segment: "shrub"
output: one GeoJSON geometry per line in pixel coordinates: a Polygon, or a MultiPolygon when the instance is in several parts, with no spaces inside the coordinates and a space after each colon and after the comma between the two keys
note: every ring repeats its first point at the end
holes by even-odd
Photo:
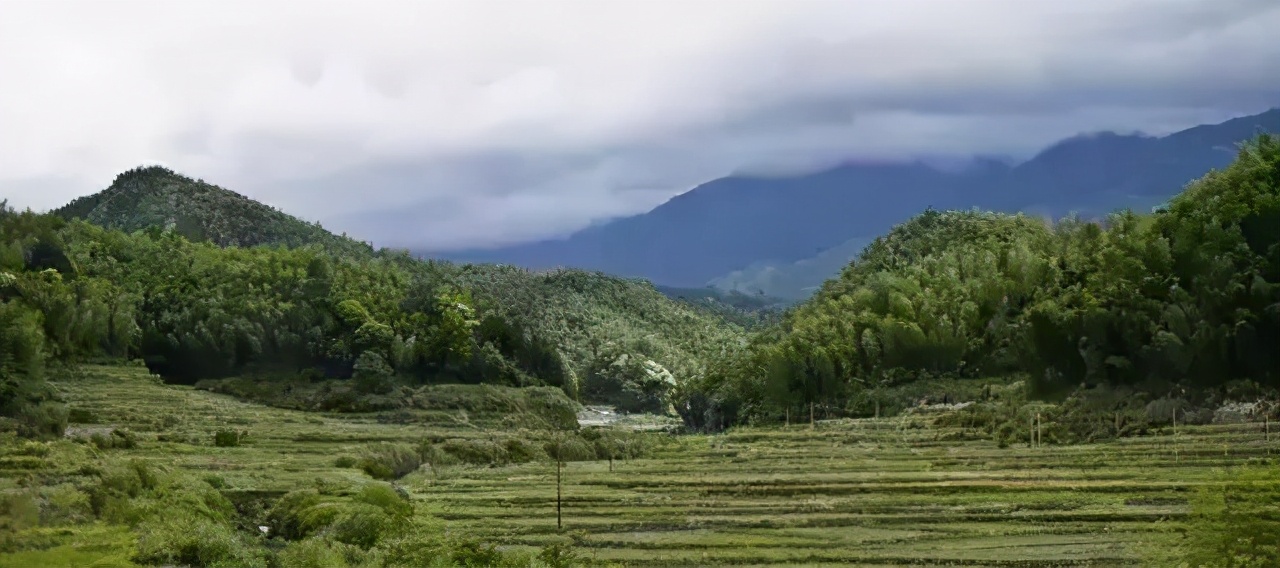
{"type": "Polygon", "coordinates": [[[450,550],[449,555],[454,565],[470,568],[485,568],[499,566],[503,560],[503,554],[494,545],[470,538],[463,538],[450,543],[450,550]]]}
{"type": "Polygon", "coordinates": [[[386,535],[376,550],[383,560],[383,566],[411,568],[440,565],[441,560],[448,560],[448,548],[441,538],[442,529],[437,521],[420,517],[414,517],[398,527],[398,529],[386,535]]]}
{"type": "Polygon", "coordinates": [[[93,512],[88,495],[69,483],[47,488],[42,492],[43,504],[41,511],[41,524],[48,526],[68,525],[86,522],[92,519],[93,512]]]}
{"type": "Polygon", "coordinates": [[[98,415],[89,409],[73,407],[68,409],[68,422],[78,424],[95,424],[99,422],[98,415]]]}
{"type": "Polygon", "coordinates": [[[386,534],[412,516],[412,508],[408,501],[389,486],[377,484],[365,487],[352,498],[347,499],[321,494],[314,490],[295,491],[284,496],[268,512],[267,518],[274,534],[289,540],[300,540],[323,534],[337,542],[365,549],[371,548],[386,534]]]}
{"type": "Polygon", "coordinates": [[[348,565],[344,549],[348,546],[319,538],[310,538],[290,543],[279,552],[276,558],[276,565],[280,568],[344,568],[348,565]]]}
{"type": "Polygon", "coordinates": [[[397,479],[415,471],[421,466],[422,462],[421,454],[412,445],[383,442],[366,449],[363,456],[358,462],[358,466],[374,479],[387,480],[397,479]]]}
{"type": "Polygon", "coordinates": [[[39,502],[33,493],[24,492],[13,494],[0,494],[0,533],[15,531],[35,526],[40,522],[40,509],[39,502]]]}
{"type": "Polygon", "coordinates": [[[92,434],[89,441],[96,447],[101,450],[114,449],[134,449],[137,445],[137,438],[133,433],[126,429],[113,429],[106,435],[99,433],[92,434]]]}
{"type": "Polygon", "coordinates": [[[230,526],[199,517],[180,515],[156,517],[142,524],[138,530],[140,534],[134,559],[137,563],[157,565],[263,567],[268,565],[264,551],[258,549],[244,536],[236,533],[230,526]]]}
{"type": "Polygon", "coordinates": [[[247,432],[240,432],[230,429],[219,429],[214,436],[214,445],[217,447],[232,447],[239,446],[247,436],[247,432]]]}
{"type": "Polygon", "coordinates": [[[485,439],[450,439],[439,445],[442,451],[463,463],[478,465],[498,465],[508,463],[509,456],[505,447],[493,441],[485,439]]]}
{"type": "Polygon", "coordinates": [[[546,459],[547,455],[542,447],[530,441],[519,438],[512,438],[505,441],[504,446],[510,463],[526,463],[546,459]]]}
{"type": "Polygon", "coordinates": [[[543,547],[539,552],[538,559],[550,568],[569,568],[579,563],[580,557],[571,546],[560,542],[556,542],[543,547]]]}
{"type": "Polygon", "coordinates": [[[577,436],[565,436],[544,443],[544,450],[549,457],[565,462],[582,461],[593,461],[597,459],[596,449],[594,445],[577,436]]]}
{"type": "Polygon", "coordinates": [[[352,379],[356,392],[363,394],[388,394],[396,387],[393,378],[394,372],[382,355],[372,350],[362,353],[357,359],[354,366],[352,379]]]}

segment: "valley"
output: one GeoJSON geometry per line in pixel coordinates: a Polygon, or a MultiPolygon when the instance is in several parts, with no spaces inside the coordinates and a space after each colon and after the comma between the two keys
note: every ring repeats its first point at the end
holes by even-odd
{"type": "Polygon", "coordinates": [[[1193,181],[1156,211],[1119,210],[1099,220],[927,208],[875,238],[808,299],[794,304],[765,294],[665,286],[576,268],[541,269],[423,259],[334,234],[217,186],[157,166],[126,171],[107,190],[50,213],[0,210],[0,566],[95,566],[285,567],[822,565],[1121,566],[1273,566],[1280,532],[1268,509],[1280,495],[1272,422],[1280,419],[1280,137],[1262,134],[1243,142],[1234,162],[1193,181]]]}
{"type": "MultiPolygon", "coordinates": [[[[556,526],[556,467],[546,454],[523,463],[469,463],[437,459],[391,481],[413,510],[402,523],[501,544],[504,565],[526,565],[554,543],[571,544],[575,559],[591,565],[646,566],[735,565],[943,565],[1040,567],[1157,565],[1182,527],[1225,489],[1227,469],[1268,467],[1280,457],[1280,432],[1267,438],[1263,424],[1251,421],[1153,430],[1145,435],[1091,444],[1030,446],[1025,440],[1002,449],[970,428],[938,424],[938,414],[905,414],[894,418],[821,421],[790,426],[744,428],[717,435],[638,434],[632,456],[608,460],[596,455],[572,457],[562,468],[562,529],[556,526]]],[[[53,499],[54,508],[35,519],[16,518],[19,538],[42,544],[15,551],[9,535],[0,567],[131,566],[138,553],[124,520],[80,525],[74,520],[92,514],[97,472],[140,462],[153,474],[215,489],[235,504],[234,523],[252,532],[266,525],[267,535],[243,537],[238,559],[252,558],[255,546],[274,551],[283,559],[305,559],[303,542],[275,543],[281,517],[270,514],[270,503],[291,492],[318,491],[350,499],[364,486],[382,484],[344,462],[380,444],[459,444],[512,436],[497,414],[444,412],[409,423],[388,422],[387,416],[316,413],[274,409],[186,387],[159,384],[142,369],[93,367],[55,382],[74,414],[92,422],[71,425],[66,439],[42,447],[6,445],[0,451],[0,492],[21,498],[53,499]],[[87,431],[128,430],[134,446],[113,448],[73,441],[87,431]],[[229,428],[247,433],[237,445],[217,448],[214,433],[229,428]],[[39,476],[59,484],[33,488],[22,481],[39,476]]],[[[337,544],[299,565],[402,565],[404,548],[376,547],[369,551],[337,544]]],[[[518,435],[529,441],[548,434],[528,431],[518,435]]]]}

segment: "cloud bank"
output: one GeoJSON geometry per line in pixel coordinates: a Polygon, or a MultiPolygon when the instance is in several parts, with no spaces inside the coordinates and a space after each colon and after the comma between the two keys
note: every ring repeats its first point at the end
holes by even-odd
{"type": "Polygon", "coordinates": [[[489,246],[561,235],[604,218],[641,212],[694,185],[734,171],[808,168],[841,159],[982,153],[1024,155],[1065,136],[1108,128],[1157,134],[1280,106],[1280,4],[1270,0],[684,0],[521,0],[170,2],[166,1],[0,3],[0,194],[18,206],[49,208],[106,186],[116,173],[142,163],[161,163],[381,245],[433,250],[489,246]]]}

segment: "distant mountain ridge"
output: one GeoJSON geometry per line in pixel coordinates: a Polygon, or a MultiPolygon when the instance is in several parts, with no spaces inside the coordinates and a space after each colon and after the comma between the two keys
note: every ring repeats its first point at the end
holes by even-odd
{"type": "Polygon", "coordinates": [[[52,213],[68,219],[79,218],[104,227],[131,232],[152,228],[171,229],[194,241],[210,241],[221,246],[277,245],[295,247],[315,244],[342,251],[371,253],[374,249],[368,244],[333,234],[316,223],[309,223],[227,189],[187,177],[161,166],[146,166],[120,173],[106,190],[74,200],[52,213]]]}
{"type": "MultiPolygon", "coordinates": [[[[710,181],[672,199],[648,212],[579,231],[566,239],[544,241],[485,251],[466,251],[442,255],[457,260],[511,263],[529,267],[574,266],[647,279],[663,285],[694,288],[733,281],[744,292],[757,293],[740,274],[754,265],[781,267],[815,257],[855,240],[877,235],[927,208],[1021,211],[1058,217],[1074,212],[1089,216],[1127,207],[1146,210],[1163,202],[1209,170],[1224,167],[1234,158],[1236,144],[1262,131],[1280,132],[1280,108],[1232,120],[1220,124],[1199,126],[1161,137],[1107,132],[1077,136],[1057,142],[1023,163],[1012,165],[993,159],[975,161],[974,166],[944,171],[921,162],[890,164],[847,164],[806,175],[785,177],[731,176],[710,181]]],[[[830,258],[807,265],[811,267],[831,265],[830,258]]],[[[765,294],[797,296],[764,288],[765,294]]]]}

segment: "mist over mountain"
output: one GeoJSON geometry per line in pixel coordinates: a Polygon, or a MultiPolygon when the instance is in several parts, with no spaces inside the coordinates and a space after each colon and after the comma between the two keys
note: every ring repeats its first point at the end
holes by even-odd
{"type": "MultiPolygon", "coordinates": [[[[760,286],[742,277],[727,278],[732,272],[782,266],[814,258],[853,239],[870,238],[925,209],[983,209],[1060,217],[1072,213],[1094,217],[1122,207],[1144,210],[1159,204],[1211,169],[1224,167],[1233,159],[1237,144],[1261,131],[1280,131],[1280,108],[1263,113],[1196,127],[1159,137],[1140,134],[1094,133],[1064,139],[1018,165],[992,156],[948,163],[931,160],[897,163],[851,161],[810,174],[787,176],[737,175],[709,181],[643,214],[619,219],[578,232],[565,239],[541,241],[505,248],[447,253],[445,257],[461,260],[510,263],[535,268],[574,266],[647,279],[665,285],[691,287],[733,281],[732,288],[755,293],[760,286]]],[[[824,273],[829,260],[819,272],[799,280],[812,287],[834,274],[824,273]]],[[[765,293],[795,297],[803,292],[774,288],[765,293]]]]}

